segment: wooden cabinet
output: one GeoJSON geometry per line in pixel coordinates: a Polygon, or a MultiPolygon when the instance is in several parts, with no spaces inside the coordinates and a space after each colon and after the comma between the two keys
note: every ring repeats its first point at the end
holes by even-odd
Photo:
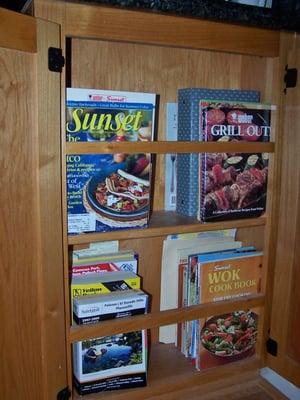
{"type": "MultiPolygon", "coordinates": [[[[8,367],[3,369],[4,399],[51,399],[63,388],[72,386],[71,343],[82,339],[145,328],[151,329],[149,383],[146,388],[130,391],[131,399],[157,398],[189,388],[200,388],[204,384],[238,375],[240,381],[264,366],[269,366],[296,384],[300,386],[300,348],[297,338],[300,327],[297,317],[299,271],[298,248],[300,213],[299,204],[300,145],[298,131],[300,88],[287,89],[283,94],[285,66],[296,67],[300,64],[298,35],[165,15],[59,1],[35,0],[35,19],[4,11],[0,14],[8,23],[0,31],[0,62],[5,73],[1,73],[0,88],[2,93],[0,154],[3,167],[2,186],[3,221],[1,225],[2,270],[1,288],[5,327],[1,335],[8,367]],[[163,211],[164,154],[178,152],[226,151],[231,148],[225,143],[213,146],[209,143],[165,143],[165,104],[175,100],[179,87],[204,87],[260,90],[263,101],[277,104],[275,135],[270,144],[263,144],[257,149],[272,153],[267,213],[262,218],[201,225],[196,221],[163,211]],[[65,155],[74,153],[119,152],[127,143],[95,144],[64,143],[64,103],[66,86],[153,92],[160,94],[158,141],[153,143],[136,143],[127,151],[156,153],[156,162],[153,215],[148,229],[68,236],[66,226],[65,173],[65,155]],[[257,297],[159,312],[161,254],[163,241],[167,234],[226,228],[237,227],[239,238],[264,250],[264,293],[257,297]],[[151,314],[83,327],[70,327],[68,265],[68,252],[74,247],[83,247],[92,242],[119,239],[122,249],[133,248],[140,254],[139,272],[143,278],[143,286],[153,297],[151,314]],[[247,307],[261,307],[263,319],[260,330],[257,358],[200,373],[196,372],[174,346],[157,344],[159,326],[247,307]],[[48,71],[48,47],[62,47],[67,61],[63,74],[48,71]],[[277,356],[266,353],[266,341],[270,336],[277,344],[277,356]]],[[[128,398],[128,391],[90,395],[86,398],[128,398]]],[[[241,151],[254,150],[256,144],[241,144],[241,151]]]]}

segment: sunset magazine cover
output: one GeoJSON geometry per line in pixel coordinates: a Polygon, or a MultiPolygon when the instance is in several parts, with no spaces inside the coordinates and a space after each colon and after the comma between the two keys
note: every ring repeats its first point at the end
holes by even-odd
{"type": "Polygon", "coordinates": [[[120,92],[90,89],[81,89],[67,88],[66,117],[66,140],[69,145],[73,143],[81,143],[84,149],[84,143],[98,143],[95,153],[77,154],[68,154],[66,159],[68,224],[68,234],[75,234],[90,232],[100,232],[123,229],[146,227],[148,223],[150,198],[151,162],[150,154],[101,153],[101,145],[110,142],[131,142],[142,141],[146,142],[153,141],[156,100],[156,95],[148,93],[120,92]]]}

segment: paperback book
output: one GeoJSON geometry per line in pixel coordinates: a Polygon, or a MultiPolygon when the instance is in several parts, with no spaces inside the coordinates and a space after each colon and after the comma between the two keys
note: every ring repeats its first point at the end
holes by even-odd
{"type": "MultiPolygon", "coordinates": [[[[117,153],[113,154],[69,154],[66,159],[67,187],[68,234],[77,234],[85,232],[101,232],[122,229],[146,227],[148,223],[150,198],[151,158],[149,154],[134,154],[117,153]]],[[[78,142],[121,142],[152,141],[154,134],[156,95],[148,93],[122,92],[88,89],[79,89],[67,88],[66,117],[66,141],[71,143],[78,142]]]]}
{"type": "Polygon", "coordinates": [[[73,370],[75,387],[81,395],[97,392],[146,386],[147,380],[147,330],[142,330],[108,336],[77,342],[73,344],[73,370]]]}
{"type": "MultiPolygon", "coordinates": [[[[266,206],[268,171],[268,153],[245,153],[234,152],[230,153],[199,153],[199,208],[198,217],[201,221],[206,222],[254,217],[259,217],[265,212],[266,206]]],[[[271,133],[271,111],[275,107],[258,103],[248,103],[202,100],[199,105],[200,112],[199,131],[200,140],[214,142],[238,142],[242,141],[251,142],[269,142],[271,133]]]]}
{"type": "Polygon", "coordinates": [[[88,257],[77,260],[73,260],[70,271],[72,276],[89,274],[92,273],[101,273],[121,271],[129,271],[137,274],[138,264],[138,254],[132,252],[132,253],[123,254],[123,252],[119,252],[121,253],[106,254],[96,257],[88,257]]]}
{"type": "Polygon", "coordinates": [[[137,275],[129,271],[118,271],[102,274],[96,273],[92,273],[81,275],[76,275],[72,276],[71,283],[70,291],[71,295],[71,311],[73,316],[73,302],[76,297],[101,295],[106,294],[117,291],[124,291],[132,289],[141,289],[141,278],[137,275]]]}
{"type": "Polygon", "coordinates": [[[71,283],[71,294],[73,298],[78,296],[95,295],[104,294],[119,290],[140,289],[141,283],[141,278],[137,275],[129,271],[118,271],[105,274],[100,274],[96,273],[78,276],[73,276],[71,283]]]}
{"type": "MultiPolygon", "coordinates": [[[[222,99],[226,101],[247,102],[260,102],[260,95],[259,91],[247,90],[215,89],[199,88],[185,88],[178,91],[178,141],[199,141],[199,102],[204,99],[208,99],[215,100],[222,99]]],[[[188,154],[177,154],[177,197],[176,210],[179,214],[197,218],[199,203],[199,159],[198,154],[194,153],[188,154]]]]}
{"type": "Polygon", "coordinates": [[[99,296],[91,296],[75,297],[73,303],[73,317],[75,322],[79,325],[94,323],[97,323],[101,321],[108,320],[147,313],[148,307],[148,295],[141,290],[134,290],[131,289],[123,291],[117,291],[107,294],[102,294],[99,296]]]}

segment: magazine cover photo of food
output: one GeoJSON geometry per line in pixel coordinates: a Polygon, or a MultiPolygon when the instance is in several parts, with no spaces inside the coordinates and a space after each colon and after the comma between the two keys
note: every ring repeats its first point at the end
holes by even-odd
{"type": "Polygon", "coordinates": [[[91,155],[80,155],[68,156],[67,161],[68,218],[69,233],[74,233],[100,231],[108,231],[116,229],[143,227],[147,225],[148,219],[150,198],[151,160],[149,154],[134,154],[130,155],[120,154],[93,154],[91,155]]]}
{"type": "Polygon", "coordinates": [[[255,355],[258,330],[258,319],[259,309],[252,309],[254,310],[242,311],[242,310],[215,316],[200,320],[199,343],[199,349],[198,358],[196,361],[196,368],[200,370],[210,368],[251,357],[255,355]]]}
{"type": "MultiPolygon", "coordinates": [[[[206,153],[200,154],[200,201],[198,218],[204,222],[241,218],[258,217],[263,214],[266,208],[269,154],[256,152],[246,153],[233,152],[231,153],[206,153]]],[[[275,107],[259,103],[238,103],[211,101],[200,101],[200,140],[213,142],[269,142],[271,134],[271,112],[275,107]]]]}
{"type": "MultiPolygon", "coordinates": [[[[137,228],[147,226],[149,216],[151,169],[151,154],[131,153],[96,153],[96,148],[94,154],[68,154],[66,161],[67,183],[68,234],[76,234],[86,232],[101,232],[119,229],[137,228]]],[[[156,96],[149,93],[119,92],[90,89],[77,89],[69,88],[67,92],[66,127],[66,141],[71,143],[86,142],[99,143],[99,150],[104,142],[130,142],[134,147],[134,142],[140,141],[147,142],[153,140],[154,130],[155,102],[156,96]]]]}

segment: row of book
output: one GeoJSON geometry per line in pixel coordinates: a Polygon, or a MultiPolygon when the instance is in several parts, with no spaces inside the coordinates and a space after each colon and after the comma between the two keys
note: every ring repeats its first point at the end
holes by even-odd
{"type": "MultiPolygon", "coordinates": [[[[265,211],[268,173],[268,153],[246,153],[233,152],[231,153],[211,153],[169,154],[166,158],[166,190],[165,203],[167,209],[176,209],[177,213],[198,218],[201,222],[217,221],[228,219],[258,217],[265,211]]],[[[148,226],[151,199],[152,161],[150,154],[100,153],[96,154],[69,154],[66,159],[67,187],[68,233],[99,232],[135,228],[143,228],[148,226]]],[[[260,96],[258,91],[193,88],[195,89],[178,89],[178,104],[167,104],[167,140],[189,141],[266,142],[270,140],[271,112],[272,106],[260,103],[260,96]]],[[[156,135],[158,110],[156,94],[147,93],[121,92],[102,90],[68,88],[67,92],[66,115],[66,142],[148,142],[154,140],[156,135]]]]}
{"type": "MultiPolygon", "coordinates": [[[[137,275],[138,265],[138,255],[132,251],[117,251],[110,253],[101,253],[98,248],[74,251],[72,255],[70,274],[70,282],[72,324],[82,325],[100,323],[104,321],[147,313],[149,308],[149,295],[142,290],[141,277],[137,275]]],[[[75,387],[81,395],[103,391],[145,386],[147,382],[147,329],[84,340],[73,344],[73,370],[75,387]]]]}
{"type": "MultiPolygon", "coordinates": [[[[235,230],[227,230],[188,235],[170,236],[164,243],[162,265],[161,310],[215,302],[239,298],[260,293],[262,289],[262,277],[263,253],[252,246],[243,246],[242,242],[235,240],[235,230]]],[[[162,343],[175,343],[185,356],[191,360],[196,368],[200,370],[252,356],[255,351],[259,310],[238,310],[233,312],[221,315],[214,315],[198,320],[185,322],[181,324],[161,327],[159,338],[162,343]]]]}

